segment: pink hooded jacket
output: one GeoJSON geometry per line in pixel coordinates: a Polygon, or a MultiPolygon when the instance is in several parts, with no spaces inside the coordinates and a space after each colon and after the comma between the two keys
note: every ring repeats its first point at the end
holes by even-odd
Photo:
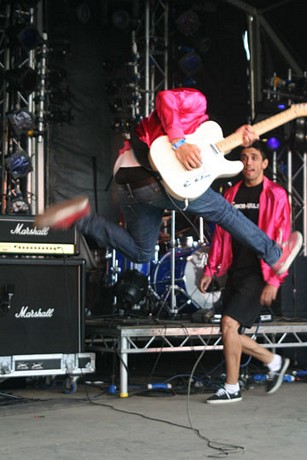
{"type": "MultiPolygon", "coordinates": [[[[290,203],[286,191],[279,185],[264,177],[263,185],[263,189],[260,196],[258,226],[262,230],[272,239],[279,243],[285,241],[289,238],[291,230],[291,224],[290,203]]],[[[224,275],[228,270],[232,263],[232,238],[230,234],[219,226],[216,225],[209,254],[208,261],[204,271],[206,275],[211,276],[215,275],[220,276],[224,275]]],[[[277,276],[268,265],[261,258],[260,262],[263,275],[265,282],[278,288],[288,274],[286,273],[281,276],[277,276]]],[[[225,196],[226,200],[233,204],[237,191],[242,183],[242,180],[226,191],[225,196]]]]}

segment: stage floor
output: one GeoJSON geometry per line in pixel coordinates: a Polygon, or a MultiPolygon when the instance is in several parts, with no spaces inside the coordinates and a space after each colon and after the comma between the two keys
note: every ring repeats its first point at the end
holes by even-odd
{"type": "MultiPolygon", "coordinates": [[[[202,324],[189,321],[173,320],[158,320],[154,318],[131,318],[97,317],[86,320],[85,333],[86,350],[98,353],[116,353],[119,357],[120,397],[128,397],[128,391],[129,355],[145,353],[196,352],[222,350],[223,347],[219,324],[202,324]]],[[[261,343],[265,347],[270,349],[303,347],[307,347],[307,320],[296,321],[280,318],[273,321],[255,325],[251,328],[247,329],[245,333],[261,343]]]]}

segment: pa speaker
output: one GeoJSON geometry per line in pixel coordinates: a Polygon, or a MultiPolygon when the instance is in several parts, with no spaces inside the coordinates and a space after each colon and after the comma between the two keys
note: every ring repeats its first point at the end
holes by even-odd
{"type": "Polygon", "coordinates": [[[84,342],[84,309],[85,287],[85,265],[83,259],[77,259],[9,258],[1,258],[0,263],[0,356],[7,356],[25,354],[74,353],[83,352],[84,342]]]}

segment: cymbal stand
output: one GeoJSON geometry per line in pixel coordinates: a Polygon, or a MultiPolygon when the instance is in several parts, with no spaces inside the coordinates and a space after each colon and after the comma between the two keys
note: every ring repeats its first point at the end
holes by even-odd
{"type": "Polygon", "coordinates": [[[182,292],[181,288],[175,284],[176,279],[175,278],[175,268],[176,246],[176,235],[175,231],[176,225],[176,214],[173,209],[171,212],[171,237],[170,248],[171,246],[170,255],[170,261],[171,279],[171,283],[167,292],[163,300],[162,305],[167,305],[167,301],[170,295],[171,296],[170,301],[170,306],[168,306],[169,313],[171,317],[175,317],[178,313],[177,301],[176,296],[176,291],[182,292]]]}

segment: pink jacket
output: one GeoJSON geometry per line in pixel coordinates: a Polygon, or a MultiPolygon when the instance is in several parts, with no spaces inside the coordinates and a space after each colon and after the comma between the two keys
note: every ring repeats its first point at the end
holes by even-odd
{"type": "Polygon", "coordinates": [[[174,88],[176,89],[160,91],[157,95],[155,104],[157,108],[147,117],[142,120],[136,129],[136,133],[141,141],[146,143],[150,147],[153,141],[157,138],[163,135],[167,135],[170,141],[177,138],[184,138],[186,134],[190,134],[194,132],[198,126],[209,118],[206,113],[207,107],[207,99],[201,92],[193,88],[174,88]]]}
{"type": "MultiPolygon", "coordinates": [[[[262,230],[272,239],[279,243],[285,241],[289,238],[291,230],[291,222],[290,205],[286,191],[279,185],[264,177],[263,190],[260,196],[258,226],[262,230]]],[[[207,264],[205,268],[205,274],[209,276],[217,275],[218,276],[225,274],[232,264],[232,246],[231,235],[219,226],[216,225],[207,264]]],[[[268,265],[261,258],[260,262],[263,275],[265,282],[278,288],[288,274],[286,273],[281,276],[277,276],[268,265]]],[[[225,192],[225,198],[232,204],[242,181],[240,181],[225,192]]]]}

